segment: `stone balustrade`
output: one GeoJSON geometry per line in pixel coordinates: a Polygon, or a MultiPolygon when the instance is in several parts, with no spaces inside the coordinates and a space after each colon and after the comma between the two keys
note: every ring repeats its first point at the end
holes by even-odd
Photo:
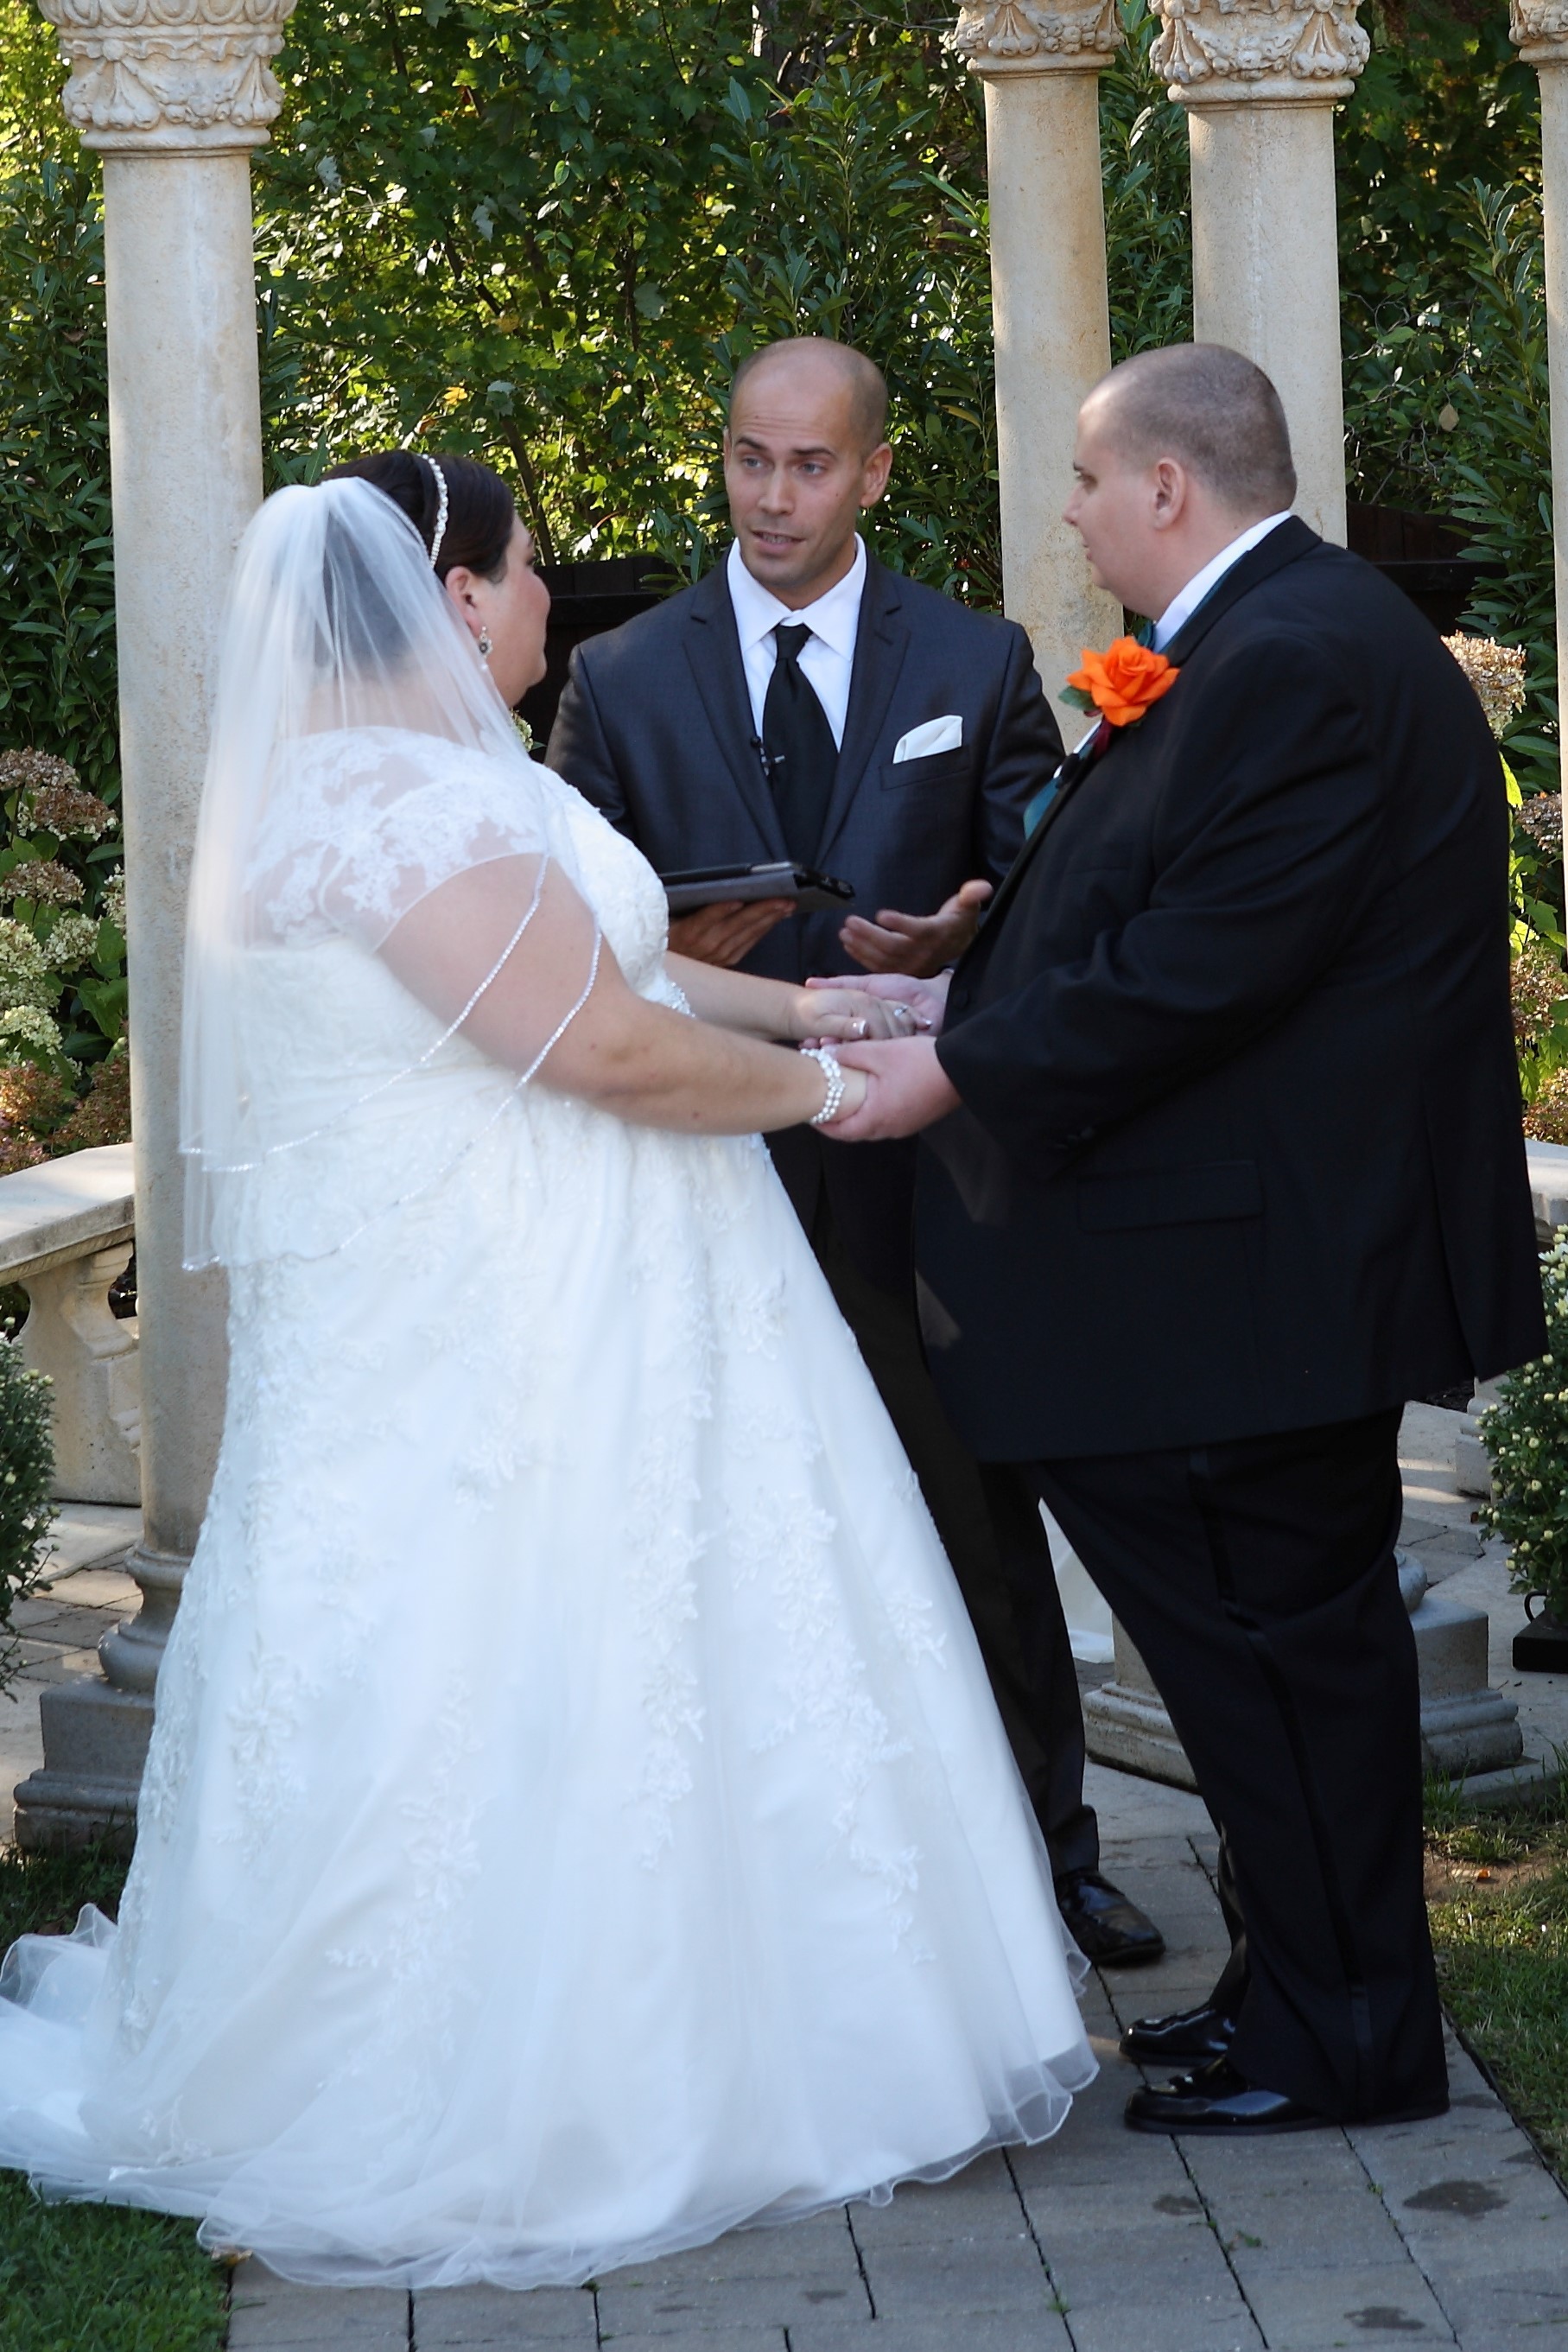
{"type": "Polygon", "coordinates": [[[26,1291],[30,1309],[21,1336],[25,1360],[54,1383],[55,1497],[65,1500],[133,1506],[140,1502],[140,1402],[137,1324],[134,1318],[116,1318],[108,1296],[130,1262],[135,1234],[131,1147],[128,1144],[88,1150],[0,1178],[0,1283],[18,1285],[26,1291]]]}

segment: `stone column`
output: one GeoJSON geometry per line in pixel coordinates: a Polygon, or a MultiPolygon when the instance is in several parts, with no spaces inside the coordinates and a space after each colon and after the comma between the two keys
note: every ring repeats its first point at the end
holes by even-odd
{"type": "Polygon", "coordinates": [[[1054,701],[1085,646],[1102,646],[1122,630],[1122,608],[1091,583],[1081,543],[1061,517],[1069,492],[1076,415],[1083,396],[1110,366],[1097,79],[1123,37],[1114,0],[967,0],[952,40],[984,83],[988,142],[1004,594],[1007,612],[1027,628],[1048,696],[1054,701]]]}
{"type": "MultiPolygon", "coordinates": [[[[1544,268],[1548,336],[1558,691],[1560,710],[1568,715],[1568,0],[1511,0],[1510,34],[1524,58],[1537,68],[1541,100],[1544,268]]],[[[1564,763],[1562,780],[1564,811],[1568,817],[1568,765],[1564,763]]]]}
{"type": "Polygon", "coordinates": [[[1195,340],[1227,344],[1254,360],[1274,381],[1286,409],[1299,478],[1297,511],[1326,538],[1343,543],[1346,531],[1343,389],[1333,131],[1333,105],[1352,95],[1370,46],[1355,19],[1356,0],[1153,0],[1164,21],[1152,59],[1190,116],[1195,340]]]}
{"type": "Polygon", "coordinates": [[[282,102],[270,66],[292,0],[41,0],[72,71],[62,103],[87,146],[103,152],[111,463],[126,863],[141,1394],[143,1539],[129,1563],[144,1594],[142,1610],[103,1643],[105,1674],[50,1691],[45,1715],[45,1767],[18,1791],[17,1838],[28,1847],[73,1843],[130,1819],[151,1727],[156,1668],[203,1516],[221,1422],[225,1371],[222,1282],[182,1272],[182,1171],[177,1149],[180,1010],[185,893],[204,768],[218,626],[235,543],[262,495],[249,156],[282,102]]]}

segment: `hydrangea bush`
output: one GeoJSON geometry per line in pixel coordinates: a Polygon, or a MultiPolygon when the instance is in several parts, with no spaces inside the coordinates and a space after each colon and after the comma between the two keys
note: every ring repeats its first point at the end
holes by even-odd
{"type": "Polygon", "coordinates": [[[1494,1501],[1482,1508],[1479,1518],[1489,1532],[1504,1537],[1511,1547],[1511,1580],[1515,1591],[1543,1595],[1551,1615],[1568,1623],[1568,1234],[1563,1234],[1541,1259],[1550,1351],[1513,1372],[1501,1383],[1501,1402],[1486,1409],[1479,1431],[1492,1466],[1494,1501]]]}
{"type": "Polygon", "coordinates": [[[17,1663],[17,1645],[9,1632],[15,1602],[37,1584],[56,1512],[48,1495],[53,1475],[50,1383],[45,1375],[26,1368],[18,1342],[0,1337],[0,1691],[14,1677],[17,1663]]]}
{"type": "Polygon", "coordinates": [[[121,1140],[129,1135],[129,1076],[124,1045],[126,999],[123,875],[115,808],[81,787],[75,771],[64,761],[33,750],[0,751],[0,805],[5,823],[0,834],[0,1174],[86,1145],[121,1140]]]}

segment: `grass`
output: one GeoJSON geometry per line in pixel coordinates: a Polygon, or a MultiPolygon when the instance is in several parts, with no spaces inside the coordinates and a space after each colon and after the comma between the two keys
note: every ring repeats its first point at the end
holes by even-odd
{"type": "Polygon", "coordinates": [[[1568,1800],[1560,1797],[1544,1811],[1529,1816],[1473,1814],[1441,1795],[1427,1807],[1427,1905],[1443,1998],[1456,2022],[1490,2071],[1514,2115],[1527,2126],[1561,2177],[1568,2179],[1568,1800]]]}
{"type": "MultiPolygon", "coordinates": [[[[193,2223],[112,2206],[41,2203],[16,2173],[0,2173],[0,2352],[219,2352],[225,2333],[225,2273],[196,2244],[193,2223]]],[[[84,1902],[114,1913],[127,1865],[101,1851],[70,1857],[25,1857],[0,1847],[0,1949],[23,1932],[68,1932],[84,1902]]]]}

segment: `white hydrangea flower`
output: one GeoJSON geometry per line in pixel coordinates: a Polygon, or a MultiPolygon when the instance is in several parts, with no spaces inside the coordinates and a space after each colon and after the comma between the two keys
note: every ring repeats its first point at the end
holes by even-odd
{"type": "Polygon", "coordinates": [[[0,1009],[51,1007],[58,994],[57,982],[53,978],[44,949],[29,928],[12,918],[0,917],[0,1009]]]}
{"type": "Polygon", "coordinates": [[[101,913],[124,936],[126,927],[125,880],[123,866],[113,870],[104,884],[101,899],[101,913]]]}
{"type": "Polygon", "coordinates": [[[0,1049],[8,1043],[29,1046],[55,1055],[62,1051],[61,1033],[57,1024],[38,1005],[23,1003],[0,1014],[0,1049]]]}
{"type": "Polygon", "coordinates": [[[64,973],[75,971],[89,962],[97,945],[99,924],[94,919],[78,913],[67,913],[57,919],[48,936],[45,949],[47,961],[55,971],[64,973]]]}

